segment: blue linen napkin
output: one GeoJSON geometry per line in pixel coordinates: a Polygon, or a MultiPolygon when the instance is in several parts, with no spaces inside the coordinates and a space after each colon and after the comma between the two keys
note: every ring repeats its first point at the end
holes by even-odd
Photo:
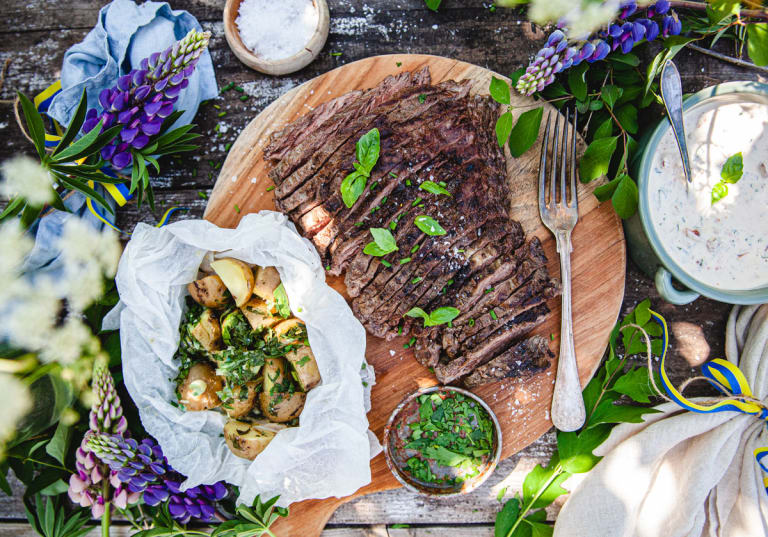
{"type": "MultiPolygon", "coordinates": [[[[99,108],[98,95],[103,89],[114,86],[118,77],[127,73],[143,59],[153,53],[164,50],[193,29],[200,31],[201,26],[194,16],[185,11],[171,9],[168,3],[150,1],[137,6],[132,0],[115,0],[100,10],[97,23],[82,42],[71,47],[65,54],[61,75],[62,91],[53,98],[47,113],[65,126],[77,107],[84,87],[87,91],[89,108],[99,108]]],[[[70,218],[82,218],[98,229],[106,225],[87,210],[85,196],[74,192],[64,201],[71,213],[54,210],[35,224],[29,231],[35,235],[35,246],[23,267],[25,271],[55,273],[61,270],[62,264],[57,244],[63,224],[70,218]]],[[[219,95],[210,53],[206,50],[200,58],[188,86],[181,93],[174,108],[185,111],[177,122],[177,126],[191,123],[201,102],[219,95]]],[[[114,209],[114,204],[108,195],[106,197],[114,209]]],[[[97,186],[97,190],[104,194],[104,190],[97,186]]]]}

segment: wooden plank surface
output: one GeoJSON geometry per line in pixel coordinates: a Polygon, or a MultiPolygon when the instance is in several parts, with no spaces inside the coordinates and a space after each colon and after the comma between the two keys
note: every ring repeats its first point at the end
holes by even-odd
{"type": "MultiPolygon", "coordinates": [[[[170,0],[173,8],[190,10],[213,35],[210,46],[220,87],[233,80],[251,97],[243,103],[235,92],[224,94],[215,101],[228,115],[220,120],[211,104],[202,106],[196,119],[202,134],[201,151],[190,157],[164,160],[162,175],[153,179],[159,204],[158,215],[130,204],[119,211],[118,224],[129,232],[138,221],[156,222],[165,207],[177,204],[191,209],[177,218],[201,218],[207,201],[198,195],[210,193],[228,144],[252,117],[284,92],[334,67],[376,54],[399,53],[426,53],[452,57],[508,74],[525,64],[543,43],[546,33],[533,28],[523,17],[523,9],[498,9],[492,14],[480,0],[444,0],[439,14],[426,10],[422,0],[329,0],[332,26],[326,47],[314,63],[294,75],[274,79],[249,70],[237,61],[225,45],[221,17],[224,0],[170,0]],[[221,137],[213,129],[221,123],[221,137]]],[[[11,59],[0,95],[0,100],[10,100],[18,89],[30,95],[40,91],[57,78],[65,50],[82,39],[95,22],[98,11],[106,0],[1,0],[0,11],[0,66],[11,59]]],[[[509,495],[518,492],[528,464],[544,461],[554,449],[554,435],[547,434],[516,456],[502,463],[487,484],[468,496],[446,500],[428,500],[397,489],[368,496],[343,505],[329,521],[333,525],[393,524],[415,522],[426,524],[492,523],[499,506],[492,488],[510,475],[509,495]]],[[[723,354],[725,321],[730,306],[702,298],[683,308],[662,303],[652,281],[629,262],[622,313],[629,310],[639,301],[649,296],[655,309],[667,317],[673,334],[669,356],[670,377],[677,382],[693,374],[692,366],[723,354]]],[[[727,80],[768,80],[765,76],[684,49],[676,58],[686,93],[727,80]]],[[[17,130],[10,105],[0,103],[0,161],[20,152],[33,154],[33,149],[17,130]]],[[[14,498],[0,494],[0,519],[25,520],[17,483],[14,498]]],[[[0,535],[14,535],[27,525],[0,527],[0,535]]],[[[461,526],[458,535],[472,535],[477,526],[461,526]]],[[[659,49],[652,43],[643,57],[645,62],[659,49]]],[[[449,536],[445,527],[433,534],[449,536]]]]}

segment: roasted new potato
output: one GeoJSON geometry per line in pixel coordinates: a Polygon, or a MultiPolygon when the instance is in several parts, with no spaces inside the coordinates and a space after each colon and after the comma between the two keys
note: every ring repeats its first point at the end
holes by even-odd
{"type": "Polygon", "coordinates": [[[197,303],[209,308],[220,308],[226,305],[227,299],[227,288],[220,277],[215,275],[209,275],[190,283],[187,288],[190,295],[197,303]]]}
{"type": "Polygon", "coordinates": [[[187,376],[184,381],[179,387],[179,400],[185,407],[189,411],[199,411],[212,409],[218,407],[221,403],[217,393],[223,388],[224,384],[223,379],[215,374],[214,368],[209,363],[196,363],[191,367],[187,376]]]}
{"type": "Polygon", "coordinates": [[[254,331],[259,331],[272,327],[280,321],[280,318],[273,316],[269,305],[263,300],[257,297],[253,297],[241,308],[242,312],[254,331]]]}
{"type": "Polygon", "coordinates": [[[286,360],[290,363],[293,369],[294,377],[303,391],[307,392],[316,386],[321,382],[321,378],[315,357],[309,346],[302,346],[289,352],[285,356],[286,360]]]}
{"type": "Polygon", "coordinates": [[[251,333],[251,328],[244,315],[241,311],[235,309],[223,316],[221,322],[221,331],[224,344],[228,346],[236,345],[245,343],[250,339],[255,338],[251,333]]]}
{"type": "Polygon", "coordinates": [[[260,394],[260,407],[263,413],[269,420],[280,423],[288,422],[298,417],[303,409],[306,398],[306,393],[302,392],[283,393],[279,392],[269,393],[266,390],[260,394]]]}
{"type": "Polygon", "coordinates": [[[189,328],[189,334],[197,340],[206,351],[213,352],[221,348],[222,335],[220,323],[211,309],[205,309],[198,320],[189,328]]]}
{"type": "Polygon", "coordinates": [[[226,444],[229,448],[236,456],[251,460],[255,459],[257,455],[263,451],[276,435],[276,432],[262,427],[255,426],[246,422],[235,420],[230,420],[224,427],[223,431],[226,444]]]}
{"type": "Polygon", "coordinates": [[[250,266],[243,261],[231,258],[223,258],[211,262],[211,267],[221,279],[228,290],[234,299],[237,306],[241,307],[251,298],[254,286],[254,273],[250,266]]]}
{"type": "Polygon", "coordinates": [[[281,282],[278,271],[273,267],[256,267],[255,282],[253,289],[253,293],[267,303],[273,305],[275,302],[274,291],[281,282]]]}
{"type": "Polygon", "coordinates": [[[287,363],[285,359],[281,357],[270,357],[265,360],[263,368],[263,389],[266,393],[286,391],[290,385],[290,380],[287,373],[287,363]]]}
{"type": "Polygon", "coordinates": [[[232,407],[226,409],[227,413],[230,418],[239,418],[248,414],[254,408],[256,397],[260,383],[255,381],[251,381],[242,386],[234,386],[232,389],[232,401],[229,406],[232,407]]]}
{"type": "Polygon", "coordinates": [[[303,328],[304,324],[300,319],[292,318],[282,321],[274,327],[274,335],[281,343],[286,344],[296,341],[295,335],[299,328],[303,328]]]}

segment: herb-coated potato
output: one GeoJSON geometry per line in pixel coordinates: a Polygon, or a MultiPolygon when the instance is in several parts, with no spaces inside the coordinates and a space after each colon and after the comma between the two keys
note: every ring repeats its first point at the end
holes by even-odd
{"type": "Polygon", "coordinates": [[[230,450],[237,456],[250,460],[254,459],[263,451],[276,435],[276,432],[271,431],[262,427],[255,427],[248,423],[236,420],[231,420],[225,424],[223,431],[225,441],[230,450]]]}
{"type": "Polygon", "coordinates": [[[259,383],[254,381],[250,381],[243,386],[236,386],[232,388],[233,402],[230,404],[231,408],[226,409],[227,413],[230,418],[239,418],[248,414],[254,406],[256,397],[258,391],[259,383]]]}
{"type": "Polygon", "coordinates": [[[239,346],[245,343],[244,339],[251,338],[251,329],[243,314],[240,310],[234,309],[223,316],[221,322],[221,328],[223,341],[226,346],[239,346]]]}
{"type": "Polygon", "coordinates": [[[243,261],[231,258],[223,258],[211,262],[211,267],[221,279],[233,297],[237,306],[241,307],[251,298],[254,286],[254,276],[253,271],[250,266],[243,261]]]}
{"type": "Polygon", "coordinates": [[[303,391],[307,392],[316,386],[321,382],[321,378],[315,357],[309,346],[302,346],[289,352],[285,356],[286,360],[291,364],[294,373],[294,377],[303,391]]]}
{"type": "Polygon", "coordinates": [[[300,319],[292,318],[281,322],[274,327],[274,335],[282,344],[287,344],[295,341],[295,338],[288,333],[296,329],[304,326],[304,323],[300,319]]]}
{"type": "Polygon", "coordinates": [[[281,282],[279,272],[273,267],[257,267],[255,271],[255,284],[253,290],[254,294],[269,304],[275,304],[274,291],[281,282]]]}
{"type": "Polygon", "coordinates": [[[287,376],[287,363],[285,359],[281,357],[267,357],[263,367],[263,390],[267,393],[279,392],[288,390],[290,386],[290,382],[287,376]]]}
{"type": "Polygon", "coordinates": [[[205,309],[198,320],[189,328],[189,332],[202,346],[206,350],[210,352],[220,349],[222,337],[220,324],[218,320],[210,309],[205,309]]]}
{"type": "Polygon", "coordinates": [[[184,381],[179,387],[179,399],[188,411],[199,411],[212,409],[218,407],[221,402],[216,392],[222,390],[224,383],[222,378],[217,376],[213,367],[207,363],[196,363],[191,367],[187,376],[184,381]]]}
{"type": "Polygon", "coordinates": [[[292,420],[298,417],[303,409],[306,398],[306,393],[302,392],[284,393],[279,392],[269,393],[266,390],[260,394],[260,407],[263,413],[269,420],[280,423],[287,422],[292,420]]]}
{"type": "Polygon", "coordinates": [[[241,309],[253,330],[260,331],[272,327],[281,320],[280,318],[273,316],[269,306],[263,299],[256,297],[252,297],[241,309]]]}
{"type": "Polygon", "coordinates": [[[227,289],[220,277],[217,274],[209,275],[190,283],[187,288],[190,295],[197,303],[209,308],[220,308],[227,304],[227,289]]]}

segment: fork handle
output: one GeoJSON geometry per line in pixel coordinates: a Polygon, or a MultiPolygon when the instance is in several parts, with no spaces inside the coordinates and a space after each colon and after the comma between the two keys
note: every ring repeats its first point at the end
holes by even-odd
{"type": "Polygon", "coordinates": [[[560,231],[555,233],[558,252],[560,256],[562,293],[562,305],[560,345],[557,373],[552,402],[551,413],[552,421],[556,428],[562,431],[573,431],[579,429],[587,418],[582,396],[575,351],[573,336],[571,292],[571,270],[570,255],[572,250],[571,231],[560,231]]]}

